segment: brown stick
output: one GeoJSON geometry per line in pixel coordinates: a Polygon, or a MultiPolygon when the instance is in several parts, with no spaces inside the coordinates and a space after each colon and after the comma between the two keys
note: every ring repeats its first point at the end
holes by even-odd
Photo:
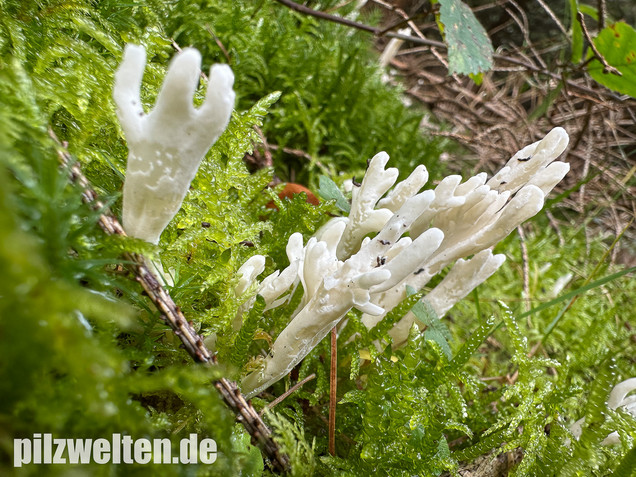
{"type": "Polygon", "coordinates": [[[226,48],[220,40],[216,35],[208,24],[206,24],[205,27],[207,31],[208,31],[215,41],[223,53],[229,65],[230,64],[231,66],[232,62],[228,51],[226,48]]]}
{"type": "MultiPolygon", "coordinates": [[[[285,153],[308,160],[312,161],[312,156],[308,153],[302,150],[286,147],[282,147],[276,144],[267,143],[270,150],[281,150],[285,153]]],[[[317,160],[316,162],[318,165],[319,163],[317,160]]]]}
{"type": "Polygon", "coordinates": [[[262,415],[268,410],[270,410],[281,402],[286,398],[305,384],[310,381],[316,378],[316,374],[313,373],[297,383],[284,393],[275,399],[263,408],[259,414],[262,415]]]}
{"type": "Polygon", "coordinates": [[[335,430],[336,408],[337,374],[337,331],[335,326],[331,331],[331,352],[330,375],[330,395],[329,418],[329,453],[333,456],[335,456],[335,430]]]}
{"type": "MultiPolygon", "coordinates": [[[[216,358],[206,347],[201,337],[186,319],[180,309],[174,302],[157,277],[147,266],[143,256],[133,253],[125,253],[124,258],[128,261],[137,281],[141,284],[151,300],[160,311],[165,322],[181,340],[185,349],[195,362],[211,366],[217,364],[216,358]]],[[[235,414],[237,420],[241,422],[252,438],[252,442],[260,447],[263,453],[270,461],[271,467],[277,472],[288,472],[290,465],[288,456],[282,453],[272,437],[272,433],[252,406],[246,401],[236,383],[225,378],[221,378],[213,383],[225,402],[235,414]]],[[[73,160],[66,148],[65,144],[60,143],[52,130],[48,132],[58,145],[58,154],[61,164],[68,168],[71,181],[80,185],[82,189],[82,201],[101,213],[98,223],[107,235],[127,235],[117,219],[102,203],[82,172],[78,162],[73,160]]]]}
{"type": "Polygon", "coordinates": [[[275,0],[293,10],[307,15],[326,20],[371,33],[378,36],[382,33],[384,37],[400,39],[423,45],[445,48],[445,44],[441,42],[424,38],[420,38],[391,32],[383,33],[383,29],[377,28],[338,16],[330,14],[304,6],[290,0],[275,0]]]}
{"type": "Polygon", "coordinates": [[[604,65],[603,73],[610,73],[618,76],[622,76],[622,73],[617,69],[609,64],[607,61],[597,48],[588,31],[585,22],[584,15],[579,11],[577,15],[578,20],[582,28],[584,34],[596,59],[604,65]]]}
{"type": "Polygon", "coordinates": [[[273,160],[269,145],[267,139],[264,135],[261,129],[256,125],[254,125],[253,128],[256,131],[263,146],[264,152],[265,160],[262,164],[262,167],[273,167],[273,160]]]}
{"type": "Polygon", "coordinates": [[[599,20],[599,27],[598,25],[599,30],[601,30],[605,28],[605,20],[607,16],[607,13],[606,4],[605,0],[597,0],[598,7],[597,8],[599,20]]]}

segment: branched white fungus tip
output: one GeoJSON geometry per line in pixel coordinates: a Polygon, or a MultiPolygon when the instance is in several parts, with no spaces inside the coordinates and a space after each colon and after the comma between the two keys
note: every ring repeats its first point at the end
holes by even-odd
{"type": "Polygon", "coordinates": [[[113,95],[117,108],[117,114],[128,143],[129,153],[123,197],[123,227],[129,235],[156,244],[162,232],[179,209],[203,157],[227,126],[234,103],[233,76],[231,69],[226,65],[214,65],[210,71],[206,99],[199,109],[194,108],[193,99],[201,74],[200,68],[201,56],[197,49],[187,48],[175,55],[170,65],[154,107],[148,114],[144,113],[140,98],[140,89],[147,56],[143,47],[134,45],[126,45],[122,62],[116,73],[113,95]]]}
{"type": "MultiPolygon", "coordinates": [[[[568,136],[562,128],[556,128],[542,140],[521,150],[489,182],[484,172],[464,181],[456,174],[442,179],[434,189],[419,192],[429,178],[425,166],[418,166],[407,179],[397,184],[398,170],[386,167],[389,157],[383,151],[372,158],[361,184],[353,187],[350,216],[332,219],[302,246],[302,237],[296,234],[289,238],[287,250],[290,261],[296,268],[271,277],[268,286],[284,292],[292,282],[291,273],[298,272],[294,283],[302,284],[303,294],[300,304],[274,343],[262,369],[252,372],[242,382],[243,390],[249,398],[279,380],[301,361],[353,307],[363,312],[362,322],[370,329],[406,298],[407,286],[420,292],[434,276],[450,266],[450,270],[443,279],[425,298],[439,317],[443,316],[451,307],[494,273],[504,262],[504,255],[493,255],[491,248],[524,221],[536,214],[543,206],[545,197],[570,169],[568,164],[553,161],[567,147],[568,136]]],[[[389,332],[395,346],[405,342],[415,319],[413,313],[409,311],[389,332]]]]}

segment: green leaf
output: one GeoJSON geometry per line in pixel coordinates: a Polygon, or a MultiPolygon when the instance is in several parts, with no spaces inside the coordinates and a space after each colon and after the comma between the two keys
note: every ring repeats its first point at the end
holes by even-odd
{"type": "Polygon", "coordinates": [[[442,330],[431,327],[424,332],[424,336],[426,340],[435,342],[439,345],[441,349],[449,360],[453,358],[451,349],[445,336],[445,334],[442,330]]]}
{"type": "Polygon", "coordinates": [[[233,450],[241,455],[241,475],[247,477],[256,477],[262,475],[264,468],[263,460],[258,447],[251,445],[250,439],[250,435],[237,423],[234,427],[231,438],[231,441],[233,450]]]}
{"type": "Polygon", "coordinates": [[[594,281],[560,296],[542,304],[528,311],[524,312],[519,315],[519,318],[523,318],[529,316],[580,294],[614,280],[619,278],[625,275],[636,271],[636,267],[630,267],[630,268],[619,271],[594,281]]]}
{"type": "MultiPolygon", "coordinates": [[[[411,310],[415,316],[420,322],[426,326],[431,326],[435,322],[440,320],[437,314],[430,304],[425,300],[420,300],[413,306],[411,310]]],[[[412,296],[416,291],[411,287],[407,285],[407,296],[412,296]]]]}
{"type": "Polygon", "coordinates": [[[578,11],[578,0],[569,0],[570,7],[572,43],[571,52],[571,63],[580,63],[583,53],[583,40],[582,29],[577,17],[578,11]]]}
{"type": "Polygon", "coordinates": [[[527,339],[521,332],[519,328],[518,323],[513,314],[506,304],[501,301],[498,302],[503,309],[503,321],[508,330],[514,350],[515,350],[516,354],[513,358],[523,357],[527,351],[527,339]]]}
{"type": "Polygon", "coordinates": [[[309,476],[313,475],[315,466],[314,447],[306,441],[305,436],[304,429],[297,424],[289,421],[281,414],[277,414],[271,411],[267,411],[266,416],[267,421],[271,426],[273,433],[274,439],[280,448],[280,452],[289,456],[291,464],[291,471],[287,474],[292,477],[309,476]]]}
{"type": "MultiPolygon", "coordinates": [[[[447,327],[439,318],[437,314],[430,304],[423,299],[418,301],[411,309],[416,318],[428,328],[424,332],[425,339],[432,341],[438,344],[448,359],[452,359],[452,353],[448,342],[451,338],[451,334],[447,327]]],[[[415,289],[407,285],[407,296],[411,296],[416,293],[415,289]]]]}
{"type": "Polygon", "coordinates": [[[493,48],[485,30],[468,6],[459,0],[440,0],[440,20],[444,27],[445,40],[448,46],[449,68],[449,74],[475,74],[491,69],[493,64],[493,48]]]}
{"type": "Polygon", "coordinates": [[[348,392],[342,397],[338,404],[351,403],[356,404],[361,406],[365,404],[365,393],[362,391],[356,389],[348,392]]]}
{"type": "MultiPolygon", "coordinates": [[[[618,22],[602,30],[594,40],[595,45],[599,52],[611,66],[615,67],[621,74],[621,76],[604,72],[604,65],[597,59],[593,59],[588,65],[588,70],[593,79],[610,89],[636,98],[636,29],[623,22],[618,22]]],[[[588,51],[588,58],[593,57],[595,53],[588,51]]]]}
{"type": "Polygon", "coordinates": [[[349,213],[350,211],[350,204],[336,184],[330,178],[321,175],[319,178],[319,186],[318,193],[324,200],[335,200],[338,208],[344,212],[349,213]]]}
{"type": "Polygon", "coordinates": [[[591,389],[585,409],[586,425],[580,438],[584,440],[586,431],[594,422],[603,422],[606,418],[606,412],[607,407],[606,402],[609,395],[617,380],[618,369],[615,360],[611,357],[604,361],[599,371],[591,384],[591,389]]]}
{"type": "Polygon", "coordinates": [[[598,21],[599,16],[598,15],[598,11],[595,7],[588,5],[584,4],[580,4],[579,6],[578,4],[578,9],[584,14],[589,16],[596,21],[598,21]]]}
{"type": "Polygon", "coordinates": [[[469,75],[470,77],[477,86],[481,86],[481,85],[483,82],[483,73],[478,73],[476,74],[471,74],[469,75]]]}
{"type": "Polygon", "coordinates": [[[402,301],[399,305],[394,308],[369,331],[369,338],[373,341],[383,339],[388,339],[387,333],[405,314],[415,306],[422,297],[422,292],[418,293],[411,287],[407,285],[407,298],[402,301]]]}
{"type": "Polygon", "coordinates": [[[504,428],[488,435],[482,438],[475,444],[459,451],[454,454],[455,459],[459,461],[467,461],[475,458],[498,446],[507,439],[512,432],[510,429],[504,428]]]}

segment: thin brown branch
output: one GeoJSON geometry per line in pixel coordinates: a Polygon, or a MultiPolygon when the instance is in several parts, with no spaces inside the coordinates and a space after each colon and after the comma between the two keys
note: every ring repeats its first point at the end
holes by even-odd
{"type": "Polygon", "coordinates": [[[552,227],[557,235],[559,242],[560,247],[563,247],[565,244],[565,240],[562,233],[558,223],[557,222],[554,216],[551,212],[550,210],[546,210],[545,212],[552,227]]]}
{"type": "Polygon", "coordinates": [[[380,30],[374,27],[356,22],[339,16],[312,9],[304,5],[299,4],[290,0],[275,0],[293,10],[303,14],[326,20],[372,33],[377,34],[380,30]]]}
{"type": "Polygon", "coordinates": [[[206,24],[205,27],[207,31],[208,31],[215,41],[217,45],[221,50],[225,57],[229,65],[230,63],[231,66],[232,62],[229,53],[227,49],[216,35],[208,24],[206,24]]]}
{"type": "Polygon", "coordinates": [[[269,145],[267,140],[262,131],[260,127],[254,124],[253,129],[256,131],[263,146],[265,160],[261,165],[261,167],[273,167],[273,160],[269,145]]]}
{"type": "Polygon", "coordinates": [[[541,56],[536,50],[530,38],[530,30],[528,18],[525,11],[521,8],[519,4],[513,0],[509,0],[509,3],[516,8],[522,20],[520,20],[508,9],[504,7],[504,11],[505,10],[509,11],[509,15],[515,20],[523,34],[525,42],[529,49],[533,54],[535,59],[539,62],[543,69],[547,69],[548,67],[541,56]]]}
{"type": "MultiPolygon", "coordinates": [[[[284,153],[298,157],[303,158],[310,161],[313,159],[311,155],[305,151],[299,149],[295,149],[287,147],[282,147],[276,144],[267,143],[270,150],[282,150],[284,153]]],[[[318,161],[315,162],[320,165],[318,161]]]]}
{"type": "Polygon", "coordinates": [[[316,378],[316,374],[313,373],[297,383],[284,393],[278,397],[266,406],[261,410],[260,415],[263,415],[266,410],[271,410],[275,406],[281,402],[305,384],[310,381],[316,378]]]}
{"type": "MultiPolygon", "coordinates": [[[[209,366],[217,365],[216,357],[206,348],[202,338],[188,321],[155,274],[149,269],[143,256],[135,253],[125,253],[123,258],[130,263],[130,268],[150,299],[161,313],[164,321],[180,339],[184,348],[194,361],[209,366]]],[[[260,447],[264,455],[268,458],[273,469],[277,472],[287,472],[290,466],[289,458],[281,452],[270,431],[250,403],[246,401],[236,383],[221,377],[213,383],[227,405],[235,414],[252,438],[252,442],[260,447]]],[[[71,181],[78,184],[82,189],[82,201],[101,213],[98,222],[106,234],[113,235],[126,236],[125,231],[117,219],[100,200],[81,170],[78,162],[74,160],[67,151],[66,144],[61,143],[51,130],[50,135],[58,145],[58,156],[62,165],[68,169],[71,181]]]]}
{"type": "Polygon", "coordinates": [[[567,37],[568,35],[567,31],[563,25],[558,18],[545,2],[542,0],[537,0],[537,1],[542,7],[554,22],[562,33],[563,33],[563,35],[567,37]]]}
{"type": "Polygon", "coordinates": [[[337,331],[335,326],[331,331],[331,351],[330,374],[330,390],[329,413],[329,453],[333,456],[335,456],[335,431],[337,388],[337,331]]]}
{"type": "Polygon", "coordinates": [[[617,69],[609,64],[607,61],[597,48],[594,42],[590,36],[585,23],[584,15],[579,11],[577,14],[577,18],[582,28],[584,34],[592,50],[594,55],[598,61],[602,63],[604,67],[603,72],[606,73],[613,74],[618,76],[622,76],[622,73],[617,69]]]}
{"type": "MultiPolygon", "coordinates": [[[[382,29],[374,27],[351,20],[335,15],[330,14],[304,6],[290,0],[276,0],[276,1],[297,12],[357,29],[371,33],[378,37],[382,33],[382,29]]],[[[444,43],[438,41],[390,32],[382,35],[389,38],[395,38],[400,39],[418,44],[443,48],[447,48],[444,43]]]]}
{"type": "Polygon", "coordinates": [[[605,28],[605,20],[607,16],[607,11],[606,4],[605,0],[597,0],[598,8],[597,6],[598,14],[599,30],[601,30],[605,28]]]}
{"type": "Polygon", "coordinates": [[[432,5],[426,6],[423,12],[418,12],[413,16],[408,15],[404,10],[400,8],[382,0],[374,0],[374,3],[378,4],[398,14],[403,19],[380,30],[375,36],[384,36],[390,31],[407,24],[420,38],[425,38],[422,33],[414,22],[414,18],[424,18],[434,11],[432,5]]]}
{"type": "MultiPolygon", "coordinates": [[[[518,65],[524,67],[529,71],[547,76],[556,80],[561,80],[562,76],[561,75],[536,66],[523,60],[510,56],[496,54],[493,55],[493,59],[518,65]]],[[[620,97],[608,90],[607,91],[595,89],[585,86],[571,80],[566,80],[566,83],[570,88],[578,90],[582,92],[594,95],[605,94],[613,99],[620,100],[620,97]]]]}

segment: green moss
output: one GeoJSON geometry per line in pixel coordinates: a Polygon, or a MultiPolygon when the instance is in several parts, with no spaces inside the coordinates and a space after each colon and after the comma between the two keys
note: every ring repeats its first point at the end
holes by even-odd
{"type": "MultiPolygon", "coordinates": [[[[265,463],[209,383],[220,375],[238,377],[254,366],[298,306],[302,291],[299,286],[286,305],[260,313],[262,301],[246,312],[241,329],[231,324],[254,289],[236,297],[237,269],[254,253],[268,256],[264,275],[287,265],[285,247],[290,234],[300,231],[306,239],[332,215],[343,213],[330,201],[313,207],[301,196],[282,201],[267,186],[273,174],[317,188],[321,173],[339,184],[347,177],[361,177],[369,157],[385,149],[403,177],[420,161],[438,175],[436,159],[440,145],[420,133],[421,112],[404,107],[398,91],[385,85],[365,35],[294,13],[273,2],[191,0],[135,2],[58,0],[0,2],[0,439],[0,472],[10,472],[13,439],[47,431],[62,437],[103,437],[117,432],[152,438],[170,437],[174,446],[192,431],[215,439],[221,452],[212,466],[162,466],[150,470],[159,475],[261,475],[265,463]],[[118,214],[127,150],[111,101],[112,78],[125,42],[143,43],[149,54],[141,96],[147,108],[153,104],[173,49],[172,42],[201,49],[206,70],[212,62],[229,62],[235,72],[238,103],[227,130],[206,157],[179,214],[164,233],[159,247],[105,235],[97,225],[98,213],[83,203],[81,192],[58,166],[58,147],[46,132],[50,127],[82,167],[104,201],[118,214]],[[170,293],[201,334],[216,334],[221,367],[211,370],[194,365],[135,281],[116,266],[125,250],[160,257],[176,279],[170,293]],[[242,160],[260,138],[253,127],[260,126],[273,149],[275,169],[249,173],[242,160]],[[283,152],[282,147],[303,151],[310,157],[283,152]],[[279,210],[265,207],[273,199],[279,210]]],[[[296,475],[434,474],[456,470],[463,460],[521,445],[526,453],[516,475],[586,472],[602,475],[630,467],[636,424],[627,414],[602,408],[613,384],[636,374],[633,353],[635,280],[629,274],[586,292],[570,304],[568,300],[526,315],[526,311],[617,270],[603,261],[608,241],[587,238],[584,230],[564,226],[562,244],[543,216],[529,226],[525,242],[530,259],[525,297],[522,254],[516,234],[499,244],[497,252],[507,254],[507,264],[444,319],[445,329],[420,309],[429,329],[423,335],[413,330],[405,348],[391,352],[388,329],[421,298],[414,294],[370,332],[364,327],[356,310],[349,313],[338,342],[337,456],[328,456],[325,418],[328,414],[329,342],[322,342],[291,375],[257,400],[261,406],[313,372],[317,378],[279,404],[269,419],[284,450],[290,454],[296,475]],[[570,424],[584,416],[590,426],[580,441],[567,445],[570,424]],[[599,447],[600,440],[615,428],[623,438],[622,446],[599,447]],[[553,290],[567,272],[573,274],[561,293],[553,290]]],[[[148,473],[148,467],[113,468],[79,467],[89,473],[148,473]]],[[[68,466],[24,468],[24,473],[69,473],[68,466]]],[[[314,7],[334,6],[335,2],[311,2],[314,7]]]]}

